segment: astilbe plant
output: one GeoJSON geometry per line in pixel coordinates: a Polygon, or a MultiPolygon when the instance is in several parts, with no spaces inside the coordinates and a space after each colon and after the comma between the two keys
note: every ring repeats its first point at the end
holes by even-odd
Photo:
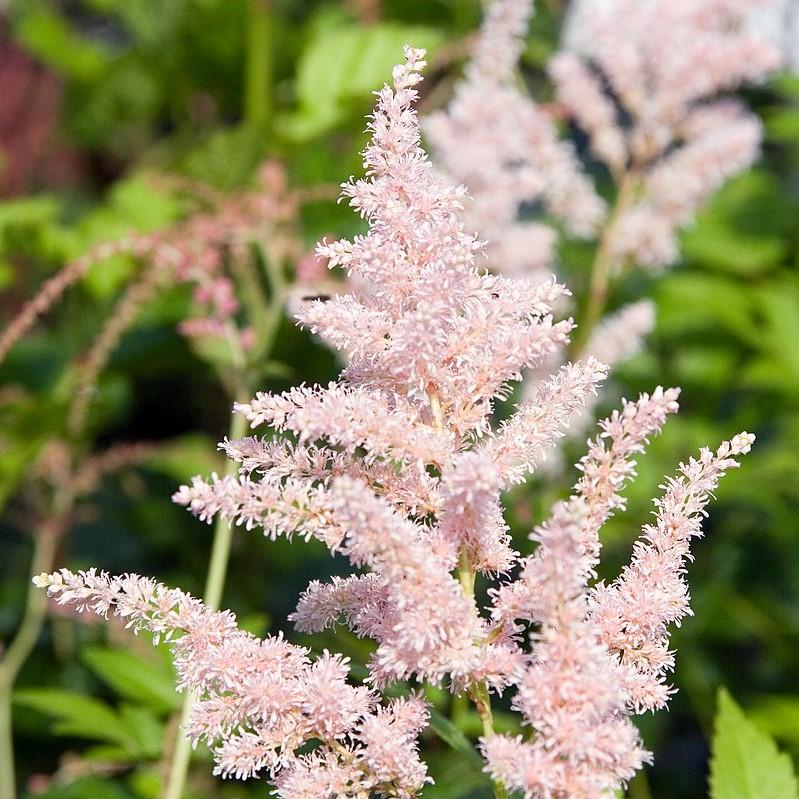
{"type": "Polygon", "coordinates": [[[548,64],[555,91],[555,102],[539,105],[526,90],[518,68],[534,0],[491,0],[464,76],[447,108],[429,115],[423,124],[438,169],[453,181],[466,185],[471,197],[465,208],[469,224],[489,241],[485,260],[492,269],[507,274],[541,274],[552,268],[560,228],[569,235],[598,241],[579,334],[571,349],[573,354],[600,353],[616,362],[630,356],[654,324],[652,304],[643,300],[603,320],[611,279],[630,266],[655,270],[675,263],[679,258],[678,232],[689,224],[711,195],[730,177],[748,168],[759,154],[761,124],[740,101],[718,97],[744,84],[762,81],[781,64],[777,47],[744,25],[754,7],[770,5],[770,0],[695,0],[689,3],[664,0],[611,0],[576,4],[563,45],[548,64]],[[571,141],[559,137],[558,121],[571,121],[587,136],[592,155],[606,167],[612,190],[609,204],[599,196],[571,141]],[[544,221],[528,211],[537,205],[549,213],[544,221]]]}
{"type": "MultiPolygon", "coordinates": [[[[26,527],[33,518],[32,575],[53,568],[67,546],[70,532],[86,510],[93,493],[107,474],[146,462],[172,442],[102,445],[93,409],[102,372],[124,336],[160,291],[178,283],[193,288],[193,301],[189,317],[180,321],[179,330],[193,342],[203,360],[215,369],[231,400],[249,398],[256,379],[267,368],[288,293],[286,266],[303,254],[299,229],[300,203],[325,194],[325,186],[302,191],[289,186],[281,163],[270,159],[259,168],[257,186],[227,196],[194,182],[160,178],[169,191],[188,189],[198,205],[189,216],[165,229],[147,233],[131,233],[116,241],[104,242],[62,268],[18,312],[0,335],[0,364],[26,333],[92,268],[114,255],[125,255],[137,261],[138,273],[121,292],[112,312],[86,350],[66,366],[60,388],[54,392],[56,414],[48,422],[49,437],[16,492],[25,503],[26,527]]],[[[0,647],[0,797],[12,799],[16,796],[11,715],[12,690],[45,622],[46,602],[40,591],[29,591],[17,629],[5,648],[0,647]]],[[[205,603],[216,608],[221,598],[230,546],[230,528],[221,518],[215,527],[204,596],[205,603]]],[[[187,741],[181,736],[173,748],[169,742],[164,748],[170,753],[166,797],[180,797],[190,754],[187,741]]],[[[10,416],[29,399],[24,389],[11,384],[0,398],[0,405],[10,416]]],[[[244,435],[247,421],[233,416],[230,437],[244,435]]]]}
{"type": "Polygon", "coordinates": [[[772,0],[702,0],[690,3],[675,3],[664,0],[615,0],[607,4],[584,4],[572,25],[571,46],[561,51],[549,64],[559,100],[570,117],[588,134],[594,154],[608,167],[618,184],[621,197],[606,244],[615,263],[629,260],[652,269],[671,264],[678,259],[677,232],[689,223],[707,199],[727,178],[749,167],[758,155],[761,136],[760,121],[738,101],[719,97],[743,84],[761,81],[780,66],[781,54],[772,43],[746,26],[747,19],[757,7],[773,5],[772,0]]]}
{"type": "Polygon", "coordinates": [[[595,583],[600,527],[625,502],[619,492],[634,474],[635,458],[676,407],[677,390],[657,389],[609,416],[590,445],[573,492],[530,534],[537,547],[526,559],[514,551],[503,515],[501,493],[530,474],[601,383],[607,369],[593,358],[567,365],[539,385],[506,421],[493,425],[494,402],[507,394],[509,384],[567,342],[571,321],[553,321],[552,305],[566,290],[552,280],[540,282],[488,274],[474,266],[482,244],[464,230],[461,202],[465,193],[435,175],[421,146],[414,106],[425,51],[406,48],[406,63],[394,69],[393,86],[380,90],[364,160],[368,176],[344,186],[351,205],[370,223],[367,235],[320,245],[319,252],[357,277],[357,292],[308,304],[300,322],[348,356],[338,382],[258,396],[235,409],[255,426],[267,425],[273,434],[222,442],[240,473],[181,486],[174,499],[207,521],[218,515],[267,534],[318,538],[356,567],[351,576],[308,586],[292,618],[299,630],[311,633],[342,622],[376,643],[366,686],[348,683],[346,659],[326,652],[316,659],[279,636],[259,640],[237,628],[233,614],[210,610],[195,599],[145,578],[63,570],[36,578],[59,602],[128,619],[129,625],[172,641],[181,687],[199,694],[186,732],[212,746],[217,773],[245,778],[266,771],[283,799],[417,795],[428,779],[415,742],[428,717],[421,697],[381,700],[381,693],[400,680],[441,684],[471,698],[484,724],[480,747],[499,796],[518,788],[528,797],[609,797],[649,759],[630,716],[667,704],[673,656],[668,647],[668,627],[690,612],[683,570],[708,499],[719,478],[749,449],[754,437],[744,433],[682,465],[656,504],[655,522],[644,528],[629,565],[612,584],[595,583]],[[527,737],[495,734],[491,699],[505,692],[531,732],[527,737]],[[489,585],[485,607],[474,590],[477,577],[489,585]]]}

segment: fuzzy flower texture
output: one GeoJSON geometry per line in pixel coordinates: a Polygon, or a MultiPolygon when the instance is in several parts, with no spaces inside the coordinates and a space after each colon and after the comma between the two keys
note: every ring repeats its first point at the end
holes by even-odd
{"type": "Polygon", "coordinates": [[[526,91],[517,71],[534,0],[492,0],[470,61],[449,107],[430,116],[423,124],[439,169],[470,189],[467,219],[488,241],[487,259],[493,269],[507,273],[542,271],[553,263],[556,232],[549,224],[530,217],[529,207],[540,205],[572,235],[590,238],[605,226],[608,249],[618,267],[628,262],[654,270],[678,261],[678,235],[725,180],[749,167],[758,155],[762,125],[740,102],[723,96],[740,86],[760,82],[781,65],[779,49],[746,24],[757,7],[773,5],[773,0],[573,0],[565,43],[547,65],[556,93],[554,105],[540,107],[526,91]],[[558,138],[556,117],[565,117],[585,134],[594,157],[606,166],[619,193],[616,212],[611,214],[577,159],[571,142],[558,138]]]}
{"type": "Polygon", "coordinates": [[[181,686],[199,694],[187,733],[213,748],[217,773],[245,778],[266,770],[282,799],[415,797],[428,779],[417,752],[417,736],[428,720],[424,703],[416,696],[381,701],[381,691],[399,681],[441,683],[472,698],[485,723],[480,748],[494,782],[530,797],[610,797],[649,758],[630,716],[666,705],[673,659],[667,629],[690,612],[684,570],[708,499],[719,478],[749,449],[754,437],[744,433],[682,465],[677,476],[666,481],[653,523],[645,526],[628,567],[609,585],[595,582],[600,526],[625,503],[620,494],[646,441],[676,409],[677,390],[657,388],[608,417],[590,444],[573,491],[530,536],[538,546],[524,559],[514,550],[503,515],[501,493],[530,475],[592,396],[607,371],[596,359],[568,364],[534,388],[510,418],[493,426],[494,402],[508,393],[508,386],[566,343],[573,322],[553,320],[552,306],[566,290],[558,284],[490,275],[474,265],[483,245],[464,230],[461,203],[464,193],[435,174],[422,148],[414,105],[425,51],[405,48],[406,63],[394,68],[393,86],[381,89],[369,127],[372,140],[363,154],[367,177],[345,185],[344,194],[370,225],[365,235],[320,245],[319,252],[357,277],[357,292],[305,306],[300,322],[346,355],[346,366],[335,383],[258,396],[235,410],[269,434],[221,444],[240,467],[238,477],[196,479],[174,496],[204,521],[219,516],[267,534],[318,538],[355,567],[352,576],[310,584],[291,619],[306,634],[342,623],[377,643],[364,686],[347,682],[347,659],[326,653],[317,659],[278,636],[259,640],[237,629],[232,613],[211,611],[193,598],[140,577],[63,571],[36,580],[60,601],[105,614],[112,610],[133,625],[172,640],[181,686]],[[491,732],[490,697],[507,691],[529,734],[512,737],[491,732]],[[477,575],[490,585],[487,607],[479,607],[473,590],[477,575]]]}

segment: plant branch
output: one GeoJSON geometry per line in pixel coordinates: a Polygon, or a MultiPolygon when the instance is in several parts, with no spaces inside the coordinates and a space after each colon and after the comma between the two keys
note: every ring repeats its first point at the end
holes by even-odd
{"type": "MultiPolygon", "coordinates": [[[[217,611],[220,606],[232,544],[233,526],[219,514],[215,521],[212,547],[203,598],[205,605],[217,611]]],[[[192,749],[190,741],[183,732],[188,722],[196,698],[193,693],[187,692],[182,706],[179,725],[175,731],[175,740],[163,799],[181,799],[184,792],[192,749]]],[[[240,438],[245,434],[247,425],[246,418],[238,413],[233,413],[228,436],[232,439],[240,438]]],[[[225,463],[225,476],[235,473],[237,467],[235,462],[229,459],[225,463]]],[[[248,392],[241,391],[236,401],[245,401],[250,398],[248,392]]]]}
{"type": "Polygon", "coordinates": [[[244,115],[246,123],[255,126],[268,126],[272,115],[272,49],[273,45],[272,16],[273,12],[271,0],[248,0],[247,5],[246,23],[247,29],[245,75],[244,115]]]}
{"type": "Polygon", "coordinates": [[[591,277],[588,297],[579,327],[572,346],[572,356],[576,358],[582,355],[594,329],[603,316],[609,295],[611,278],[618,265],[613,246],[619,221],[634,202],[640,185],[640,176],[638,171],[633,169],[624,173],[619,182],[619,188],[615,203],[607,222],[602,232],[591,269],[591,277]]]}
{"type": "Polygon", "coordinates": [[[30,655],[39,637],[46,617],[47,595],[31,582],[35,576],[43,572],[52,571],[58,542],[71,514],[74,501],[72,494],[65,487],[57,491],[54,501],[54,514],[43,526],[35,537],[29,584],[23,618],[0,663],[0,799],[15,799],[16,795],[13,744],[12,715],[12,693],[17,676],[30,655]]]}

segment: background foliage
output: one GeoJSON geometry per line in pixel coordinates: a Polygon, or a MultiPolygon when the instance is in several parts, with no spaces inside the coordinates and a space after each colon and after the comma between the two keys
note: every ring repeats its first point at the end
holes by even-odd
{"type": "MultiPolygon", "coordinates": [[[[45,279],[96,243],[169,225],[188,213],[178,178],[229,191],[249,186],[265,157],[282,158],[294,186],[336,185],[358,170],[364,115],[405,41],[430,48],[433,56],[422,107],[431,110],[446,101],[481,12],[477,0],[387,0],[383,3],[258,0],[16,0],[3,19],[0,84],[8,87],[0,109],[0,312],[4,324],[45,279]]],[[[629,789],[638,798],[706,797],[709,747],[719,686],[726,686],[756,726],[748,727],[726,694],[720,718],[743,735],[744,745],[726,735],[713,762],[731,761],[736,744],[757,749],[758,729],[773,735],[784,752],[799,755],[799,619],[796,511],[799,495],[799,203],[799,78],[786,74],[749,98],[765,122],[768,140],[759,166],[726,186],[683,239],[684,263],[663,277],[631,276],[617,291],[617,303],[649,294],[657,301],[658,325],[647,349],[615,375],[612,394],[630,396],[658,384],[683,386],[682,409],[643,461],[627,512],[613,522],[607,541],[616,563],[622,562],[663,475],[700,446],[748,429],[759,441],[741,470],[724,480],[690,572],[695,616],[675,636],[678,693],[669,713],[641,721],[646,742],[655,753],[655,766],[629,789]]],[[[91,493],[57,556],[59,565],[146,573],[201,595],[211,532],[168,500],[178,483],[222,465],[213,448],[227,431],[230,400],[209,363],[175,331],[189,303],[186,290],[174,288],[147,305],[115,350],[98,386],[83,448],[140,440],[159,444],[139,468],[103,479],[91,493]]],[[[179,706],[164,653],[117,630],[56,617],[18,680],[14,711],[19,779],[26,795],[68,799],[158,797],[167,731],[179,706]]],[[[42,520],[30,512],[47,490],[30,483],[30,465],[65,428],[64,412],[80,361],[137,264],[122,255],[96,265],[0,367],[0,638],[7,641],[18,625],[26,595],[33,537],[42,520]]],[[[328,572],[327,556],[319,547],[237,533],[225,600],[255,632],[280,629],[308,579],[328,572]]],[[[435,785],[424,795],[452,799],[486,794],[469,742],[478,720],[444,694],[430,693],[438,709],[429,743],[435,785]]],[[[259,378],[259,389],[330,379],[337,369],[332,357],[283,319],[270,360],[282,366],[259,378]]],[[[540,6],[525,56],[525,74],[535,94],[547,95],[540,68],[556,45],[562,3],[540,6]]],[[[303,205],[300,232],[308,249],[323,235],[354,233],[353,215],[326,198],[303,205]]],[[[513,523],[519,542],[552,500],[552,491],[533,485],[514,494],[513,523]]],[[[201,762],[191,783],[194,797],[264,795],[265,786],[216,783],[201,762]]],[[[570,282],[579,293],[591,254],[567,242],[560,253],[570,282]]],[[[344,652],[362,660],[364,644],[345,637],[344,652]]],[[[715,779],[715,798],[778,795],[730,793],[715,779]]]]}

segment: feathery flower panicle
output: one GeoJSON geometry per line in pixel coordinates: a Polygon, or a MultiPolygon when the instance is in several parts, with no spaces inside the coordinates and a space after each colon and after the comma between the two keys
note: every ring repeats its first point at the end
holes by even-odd
{"type": "Polygon", "coordinates": [[[523,562],[519,579],[493,592],[493,618],[500,629],[516,638],[522,629],[513,623],[521,619],[540,625],[533,638],[532,658],[521,677],[513,706],[537,733],[531,741],[491,735],[481,741],[489,772],[497,780],[533,799],[558,796],[587,797],[610,795],[649,759],[628,714],[661,707],[669,697],[661,676],[672,664],[668,647],[668,623],[677,622],[687,610],[683,561],[688,552],[688,538],[699,533],[699,518],[723,471],[737,465],[732,456],[747,452],[754,438],[745,433],[722,445],[716,454],[704,449],[699,459],[681,467],[682,477],[669,481],[667,494],[659,503],[658,527],[647,526],[632,561],[612,587],[587,588],[599,556],[599,529],[614,510],[625,507],[620,491],[634,473],[634,456],[642,451],[647,437],[659,430],[668,414],[676,411],[677,391],[657,389],[652,396],[643,395],[601,424],[602,436],[589,443],[589,452],[580,464],[582,475],[571,498],[555,507],[552,517],[531,534],[539,548],[523,562]]]}
{"type": "Polygon", "coordinates": [[[748,452],[754,440],[753,435],[742,433],[719,447],[716,452],[703,448],[698,459],[691,459],[680,467],[680,475],[665,482],[663,496],[656,500],[656,522],[644,526],[643,534],[635,546],[631,562],[611,585],[598,584],[591,593],[591,618],[599,626],[602,641],[619,659],[623,669],[629,704],[636,712],[659,709],[664,706],[672,689],[664,684],[664,675],[673,668],[673,653],[668,650],[668,626],[678,624],[690,613],[688,587],[684,577],[686,561],[691,559],[690,548],[691,538],[702,535],[701,522],[711,495],[727,470],[739,467],[735,457],[748,452]]]}
{"type": "Polygon", "coordinates": [[[714,99],[720,93],[736,89],[739,85],[761,81],[780,65],[780,53],[767,39],[752,31],[746,23],[752,10],[770,0],[671,2],[667,0],[612,0],[579,4],[565,48],[550,63],[550,73],[556,85],[558,99],[576,123],[588,134],[594,154],[620,181],[624,175],[634,175],[634,200],[614,225],[612,251],[618,263],[629,257],[637,263],[652,268],[672,264],[678,257],[677,235],[718,187],[731,176],[747,168],[757,157],[761,136],[760,122],[738,102],[714,99]]]}
{"type": "Polygon", "coordinates": [[[590,236],[605,216],[605,206],[582,171],[570,144],[560,140],[552,118],[519,87],[515,72],[533,8],[533,0],[496,0],[490,5],[463,79],[447,109],[426,118],[422,124],[438,169],[451,181],[465,184],[471,196],[465,202],[466,223],[488,240],[487,261],[491,268],[504,274],[546,274],[552,262],[556,233],[549,225],[520,218],[522,205],[541,202],[576,235],[590,236]]]}
{"type": "MultiPolygon", "coordinates": [[[[268,433],[220,444],[239,469],[236,477],[196,479],[173,497],[206,522],[218,515],[269,535],[315,537],[351,561],[354,574],[308,585],[291,619],[302,632],[317,632],[342,622],[377,644],[368,666],[368,688],[347,683],[347,659],[326,653],[316,659],[279,637],[261,641],[237,629],[231,613],[214,613],[195,600],[143,578],[62,571],[36,580],[61,601],[104,614],[113,609],[132,625],[172,640],[181,684],[201,694],[188,729],[193,739],[211,744],[219,773],[245,778],[267,770],[282,799],[416,797],[427,779],[415,738],[428,720],[418,696],[380,704],[378,691],[400,680],[442,684],[473,699],[487,731],[479,743],[492,778],[532,799],[609,796],[648,759],[630,715],[661,704],[663,674],[669,669],[668,627],[688,612],[683,573],[690,539],[699,534],[699,518],[718,479],[752,443],[747,433],[683,466],[681,476],[668,482],[655,525],[647,526],[628,567],[612,585],[595,584],[601,526],[625,503],[621,491],[635,473],[635,459],[677,406],[677,390],[659,388],[609,416],[590,444],[573,491],[531,535],[535,552],[524,559],[513,548],[503,516],[502,492],[535,471],[595,394],[608,369],[593,357],[567,365],[539,384],[501,425],[492,424],[494,403],[524,371],[542,364],[568,339],[571,323],[554,321],[552,307],[565,290],[552,280],[537,283],[484,273],[475,266],[482,245],[464,230],[463,189],[450,187],[432,168],[422,147],[414,106],[424,51],[406,48],[406,62],[393,70],[393,86],[380,90],[363,159],[367,176],[345,184],[344,194],[370,224],[365,235],[319,246],[322,254],[357,277],[350,294],[303,307],[299,320],[349,356],[338,380],[326,386],[302,386],[280,394],[261,393],[235,410],[268,433]],[[530,735],[514,738],[491,733],[490,696],[507,690],[530,735]],[[477,574],[490,583],[488,606],[480,608],[474,588],[477,574]]],[[[508,63],[498,57],[490,74],[502,75],[508,63]]]]}
{"type": "Polygon", "coordinates": [[[279,635],[261,640],[239,629],[231,611],[212,611],[190,595],[133,574],[113,577],[92,569],[75,573],[63,569],[51,575],[43,574],[34,580],[62,605],[66,604],[107,617],[109,612],[121,617],[136,632],[144,630],[171,642],[180,689],[193,691],[200,697],[193,707],[187,731],[195,744],[201,740],[211,746],[215,761],[214,773],[226,777],[249,778],[265,770],[275,779],[281,799],[309,797],[308,757],[296,751],[312,740],[320,743],[312,757],[319,760],[314,778],[318,787],[326,781],[339,780],[337,796],[413,797],[428,780],[425,768],[418,758],[415,737],[428,720],[426,706],[419,698],[396,699],[383,707],[370,689],[347,684],[348,659],[325,653],[312,663],[307,650],[288,642],[279,635]]]}
{"type": "Polygon", "coordinates": [[[498,498],[502,488],[531,470],[595,390],[605,371],[595,360],[568,366],[538,403],[521,406],[514,430],[528,417],[540,419],[538,431],[524,440],[513,441],[509,429],[493,433],[489,422],[495,400],[507,395],[507,385],[566,341],[572,322],[554,322],[551,308],[565,290],[552,280],[535,283],[482,273],[474,266],[481,244],[465,232],[461,205],[463,189],[449,187],[432,169],[422,148],[414,107],[422,52],[408,48],[406,65],[394,68],[394,87],[381,90],[369,127],[373,137],[363,156],[368,177],[345,184],[343,193],[370,224],[367,235],[319,246],[321,254],[361,279],[351,294],[309,304],[300,314],[300,321],[349,356],[340,380],[327,386],[301,387],[279,395],[263,394],[236,408],[255,427],[266,424],[282,436],[265,444],[251,438],[222,445],[241,465],[239,478],[200,480],[181,488],[174,497],[206,521],[219,513],[247,527],[262,526],[268,534],[316,536],[374,575],[369,583],[357,579],[325,588],[314,584],[302,599],[295,620],[304,630],[320,629],[340,618],[379,641],[370,668],[374,684],[412,677],[466,686],[477,672],[498,684],[505,682],[495,648],[478,645],[487,627],[452,573],[465,558],[470,568],[488,575],[507,572],[515,562],[498,498]]]}

